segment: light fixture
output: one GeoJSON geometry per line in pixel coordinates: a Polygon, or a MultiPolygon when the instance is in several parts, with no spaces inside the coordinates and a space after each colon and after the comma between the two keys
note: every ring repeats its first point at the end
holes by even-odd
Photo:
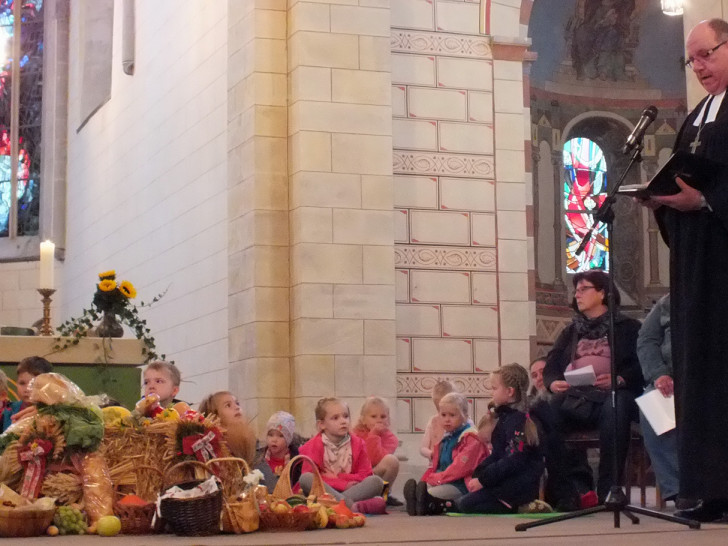
{"type": "Polygon", "coordinates": [[[684,10],[684,0],[661,0],[661,6],[663,13],[667,15],[674,16],[682,15],[684,10]]]}

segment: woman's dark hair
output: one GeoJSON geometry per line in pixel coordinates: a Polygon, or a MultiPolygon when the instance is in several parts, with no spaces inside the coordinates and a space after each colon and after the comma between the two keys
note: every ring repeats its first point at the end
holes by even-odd
{"type": "MultiPolygon", "coordinates": [[[[594,286],[597,291],[603,291],[604,295],[602,303],[606,306],[608,301],[610,287],[609,286],[609,275],[605,272],[601,270],[589,270],[577,273],[573,277],[573,286],[576,288],[579,282],[584,281],[588,282],[594,286]]],[[[621,300],[619,290],[615,287],[614,302],[616,306],[620,306],[621,300]]],[[[578,311],[575,296],[572,300],[572,308],[578,311]]]]}

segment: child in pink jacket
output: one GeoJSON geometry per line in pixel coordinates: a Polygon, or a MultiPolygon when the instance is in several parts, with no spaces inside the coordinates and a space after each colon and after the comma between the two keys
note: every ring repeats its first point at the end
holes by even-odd
{"type": "MultiPolygon", "coordinates": [[[[373,467],[373,473],[383,479],[389,486],[390,492],[399,471],[399,460],[394,454],[399,444],[398,438],[390,429],[390,418],[389,409],[384,399],[377,396],[367,398],[361,408],[359,420],[352,433],[364,440],[369,458],[373,467]]],[[[403,503],[390,494],[386,500],[388,506],[402,506],[403,503]]]]}
{"type": "Polygon", "coordinates": [[[453,392],[444,396],[440,403],[440,416],[445,432],[443,439],[434,447],[432,462],[419,483],[412,479],[405,484],[404,493],[408,515],[432,515],[441,513],[449,507],[452,501],[468,493],[467,484],[477,466],[487,455],[487,449],[478,436],[478,431],[469,423],[467,400],[462,394],[453,392]]]}
{"type": "MultiPolygon", "coordinates": [[[[299,454],[308,456],[314,461],[326,485],[327,492],[339,500],[343,500],[354,511],[371,514],[385,513],[386,509],[385,501],[381,496],[384,484],[381,478],[372,474],[372,466],[366,451],[365,442],[349,432],[350,421],[349,408],[337,398],[325,398],[318,401],[316,409],[316,416],[319,433],[299,448],[299,454]]],[[[309,494],[313,481],[310,466],[304,462],[303,473],[299,481],[305,496],[309,494]]]]}

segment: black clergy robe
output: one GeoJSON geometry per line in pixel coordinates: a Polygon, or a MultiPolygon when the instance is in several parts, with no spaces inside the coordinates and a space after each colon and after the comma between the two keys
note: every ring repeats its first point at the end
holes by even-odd
{"type": "MultiPolygon", "coordinates": [[[[664,206],[656,210],[656,217],[670,250],[671,322],[680,476],[680,496],[693,499],[728,499],[728,177],[718,176],[708,181],[703,193],[712,210],[683,212],[664,206]]],[[[725,96],[714,122],[704,124],[695,154],[728,164],[728,96],[725,96]]],[[[675,149],[690,152],[698,130],[693,124],[707,96],[687,118],[677,137],[675,149]]]]}

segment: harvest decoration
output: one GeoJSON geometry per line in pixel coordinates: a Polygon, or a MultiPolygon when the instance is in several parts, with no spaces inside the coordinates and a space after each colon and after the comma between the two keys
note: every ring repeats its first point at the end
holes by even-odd
{"type": "MultiPolygon", "coordinates": [[[[125,280],[117,283],[115,269],[99,273],[99,279],[90,309],[83,309],[81,316],[67,320],[58,327],[58,331],[61,337],[56,338],[54,349],[60,351],[77,344],[81,338],[87,336],[95,321],[104,321],[108,318],[118,317],[119,321],[132,329],[136,337],[145,344],[141,351],[145,356],[145,362],[156,360],[165,360],[166,354],[157,354],[155,341],[145,319],[140,319],[138,307],[150,307],[164,296],[164,292],[154,297],[150,303],[146,304],[142,301],[137,308],[130,300],[136,297],[137,291],[131,282],[125,280]],[[62,343],[62,337],[70,338],[62,343]]],[[[113,337],[105,333],[99,337],[113,337]]]]}
{"type": "Polygon", "coordinates": [[[208,417],[193,411],[188,411],[177,424],[174,437],[175,447],[175,457],[176,461],[193,460],[202,462],[228,455],[223,452],[224,443],[217,420],[212,417],[208,417]]]}

